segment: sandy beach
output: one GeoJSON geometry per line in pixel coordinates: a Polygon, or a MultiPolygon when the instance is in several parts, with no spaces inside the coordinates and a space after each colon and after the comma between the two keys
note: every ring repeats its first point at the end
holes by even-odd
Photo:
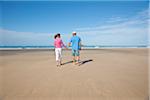
{"type": "Polygon", "coordinates": [[[47,50],[43,50],[36,51],[32,50],[16,51],[1,51],[0,58],[0,100],[148,100],[148,49],[140,48],[134,48],[130,49],[111,49],[89,50],[81,50],[81,58],[82,62],[79,66],[71,64],[71,51],[63,51],[63,66],[59,67],[56,67],[54,51],[47,50]]]}

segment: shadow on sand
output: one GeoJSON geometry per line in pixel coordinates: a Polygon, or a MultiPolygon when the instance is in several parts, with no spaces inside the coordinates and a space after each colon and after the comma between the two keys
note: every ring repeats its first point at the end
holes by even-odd
{"type": "MultiPolygon", "coordinates": [[[[78,65],[80,66],[86,63],[93,61],[93,59],[87,59],[89,60],[80,61],[78,65]]],[[[63,65],[67,65],[65,64],[73,63],[73,61],[69,61],[62,64],[63,65]]]]}
{"type": "Polygon", "coordinates": [[[62,65],[67,65],[65,64],[73,63],[73,61],[67,61],[69,62],[62,63],[62,65]]]}
{"type": "Polygon", "coordinates": [[[80,66],[86,63],[93,61],[93,59],[88,59],[90,60],[85,60],[80,62],[78,65],[80,66]]]}

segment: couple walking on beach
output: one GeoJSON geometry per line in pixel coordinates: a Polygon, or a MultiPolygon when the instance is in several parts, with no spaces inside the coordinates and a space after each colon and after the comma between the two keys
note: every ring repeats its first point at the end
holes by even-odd
{"type": "MultiPolygon", "coordinates": [[[[80,58],[80,54],[79,50],[81,50],[81,41],[80,37],[78,37],[76,32],[73,32],[72,35],[73,35],[68,44],[68,46],[71,46],[72,48],[73,63],[75,64],[79,64],[80,58]]],[[[61,37],[60,33],[59,33],[55,35],[54,38],[54,44],[55,50],[56,60],[57,66],[61,66],[62,65],[61,60],[62,62],[62,49],[64,46],[67,50],[68,49],[67,46],[65,46],[61,38],[61,37]]]]}

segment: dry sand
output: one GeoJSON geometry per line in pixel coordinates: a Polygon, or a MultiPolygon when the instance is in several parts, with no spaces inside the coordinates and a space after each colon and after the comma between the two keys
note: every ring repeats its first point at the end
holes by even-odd
{"type": "Polygon", "coordinates": [[[81,58],[84,63],[79,66],[70,63],[71,59],[71,51],[63,51],[63,61],[65,64],[61,67],[56,67],[55,62],[55,57],[53,51],[15,51],[1,51],[0,58],[1,63],[0,68],[0,100],[148,100],[148,49],[102,49],[98,50],[83,50],[81,53],[81,58]]]}

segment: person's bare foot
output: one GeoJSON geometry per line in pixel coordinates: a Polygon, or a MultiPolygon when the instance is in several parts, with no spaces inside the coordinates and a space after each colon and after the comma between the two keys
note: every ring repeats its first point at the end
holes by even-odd
{"type": "Polygon", "coordinates": [[[57,67],[60,67],[61,65],[59,61],[57,61],[57,67]]]}
{"type": "Polygon", "coordinates": [[[58,65],[59,65],[60,68],[61,66],[61,62],[60,61],[58,65]]]}
{"type": "Polygon", "coordinates": [[[75,62],[76,65],[80,63],[79,62],[75,62]]]}
{"type": "Polygon", "coordinates": [[[80,64],[80,60],[78,60],[78,62],[77,60],[75,64],[78,65],[80,64]]]}
{"type": "Polygon", "coordinates": [[[75,66],[76,62],[75,61],[72,62],[75,66]]]}

